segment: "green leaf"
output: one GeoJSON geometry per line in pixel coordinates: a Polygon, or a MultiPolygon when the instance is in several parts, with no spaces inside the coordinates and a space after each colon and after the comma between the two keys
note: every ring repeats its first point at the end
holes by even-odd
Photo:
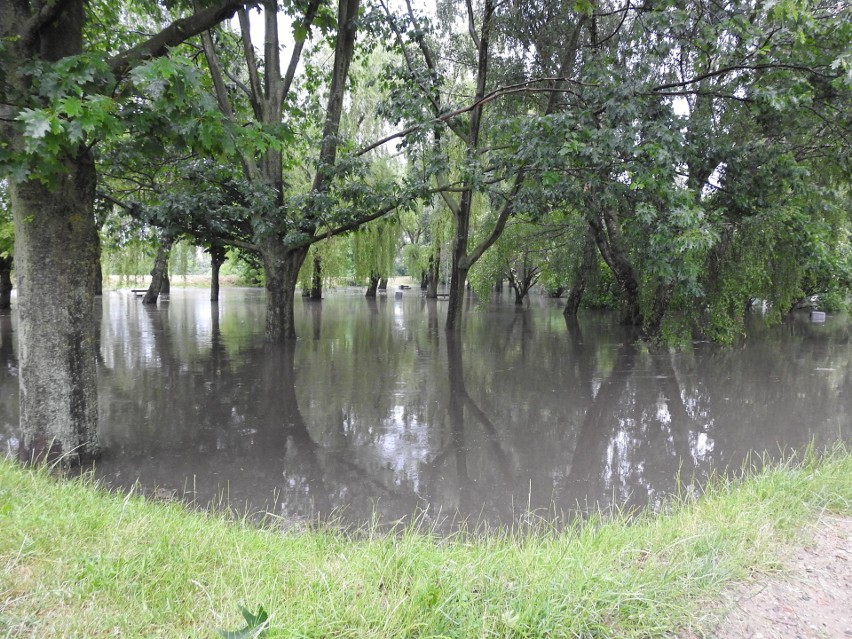
{"type": "Polygon", "coordinates": [[[17,119],[23,122],[25,126],[24,130],[27,137],[37,139],[43,138],[52,130],[52,115],[43,110],[23,109],[17,119]]]}
{"type": "Polygon", "coordinates": [[[240,610],[247,624],[244,628],[233,631],[218,630],[217,633],[225,639],[259,639],[265,636],[268,630],[269,624],[268,614],[262,606],[259,606],[257,614],[254,614],[244,607],[240,606],[240,610]]]}

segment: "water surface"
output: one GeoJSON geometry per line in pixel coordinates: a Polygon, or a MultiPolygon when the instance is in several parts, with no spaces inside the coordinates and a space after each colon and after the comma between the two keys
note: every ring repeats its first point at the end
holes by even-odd
{"type": "MultiPolygon", "coordinates": [[[[113,486],[128,487],[138,480],[145,489],[207,503],[217,501],[254,512],[267,510],[289,522],[331,516],[356,525],[374,518],[386,525],[424,511],[426,520],[512,525],[531,510],[548,516],[593,508],[656,506],[683,481],[697,485],[713,471],[738,470],[748,453],[768,451],[775,458],[814,442],[821,447],[852,439],[850,322],[841,316],[816,325],[803,313],[772,329],[755,323],[748,341],[736,348],[700,343],[676,353],[635,342],[612,314],[584,312],[575,323],[564,321],[558,300],[534,299],[532,307],[518,310],[510,302],[469,311],[461,338],[451,339],[443,329],[446,302],[425,301],[416,290],[371,301],[356,293],[333,293],[320,303],[297,300],[298,342],[292,346],[271,346],[263,341],[264,292],[225,288],[219,306],[210,306],[207,290],[176,290],[156,308],[145,307],[129,292],[107,292],[101,302],[99,388],[104,455],[96,472],[113,486]]],[[[17,417],[16,316],[0,316],[0,446],[14,448],[17,417]]]]}

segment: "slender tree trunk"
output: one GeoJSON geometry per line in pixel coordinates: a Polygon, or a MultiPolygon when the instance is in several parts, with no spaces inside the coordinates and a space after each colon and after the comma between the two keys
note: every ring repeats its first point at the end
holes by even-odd
{"type": "Polygon", "coordinates": [[[597,250],[595,241],[595,237],[590,231],[584,245],[584,250],[583,261],[578,270],[577,275],[566,299],[566,305],[563,312],[565,317],[576,317],[586,288],[589,276],[594,268],[597,257],[597,250]]]}
{"type": "Polygon", "coordinates": [[[11,191],[15,230],[15,252],[19,307],[20,457],[27,461],[38,462],[61,458],[64,465],[93,458],[99,452],[96,359],[94,340],[94,264],[98,257],[94,242],[94,205],[96,174],[93,158],[88,150],[81,150],[76,158],[66,160],[67,173],[59,178],[53,190],[36,181],[12,184],[11,191]]]}
{"type": "Polygon", "coordinates": [[[10,308],[11,304],[11,293],[13,288],[11,278],[11,273],[13,262],[13,258],[10,256],[6,257],[0,257],[0,310],[6,310],[10,308]]]}
{"type": "Polygon", "coordinates": [[[210,300],[213,302],[218,302],[220,290],[220,269],[226,260],[226,248],[219,246],[211,246],[208,251],[211,256],[211,287],[210,300]]]}
{"type": "Polygon", "coordinates": [[[322,262],[319,255],[315,253],[313,260],[313,271],[312,280],[309,298],[312,300],[318,301],[322,299],[323,290],[322,283],[322,262]]]}
{"type": "Polygon", "coordinates": [[[639,301],[639,294],[640,288],[637,274],[625,251],[621,241],[619,224],[617,218],[611,213],[603,213],[590,218],[590,224],[599,250],[604,260],[612,271],[621,290],[623,307],[622,312],[622,323],[627,325],[641,326],[643,322],[639,301]]]}
{"type": "Polygon", "coordinates": [[[160,287],[160,295],[170,295],[170,284],[169,263],[169,259],[167,259],[163,272],[162,279],[160,287]]]}
{"type": "MultiPolygon", "coordinates": [[[[448,330],[460,331],[465,289],[465,284],[469,270],[467,255],[467,248],[469,232],[470,207],[462,204],[462,209],[467,209],[467,213],[456,217],[456,233],[454,239],[452,253],[450,291],[449,289],[447,314],[445,325],[448,330]]],[[[471,192],[467,191],[464,196],[472,197],[471,192]]]]}
{"type": "Polygon", "coordinates": [[[285,247],[281,242],[273,239],[264,243],[261,247],[266,283],[267,298],[266,303],[266,338],[274,342],[281,342],[296,339],[294,311],[296,289],[299,271],[308,253],[308,246],[292,248],[285,247]]]}
{"type": "Polygon", "coordinates": [[[167,279],[167,269],[172,243],[172,239],[169,235],[164,235],[159,246],[152,271],[151,272],[152,279],[147,291],[142,300],[142,305],[152,304],[156,304],[163,285],[164,279],[167,279]]]}

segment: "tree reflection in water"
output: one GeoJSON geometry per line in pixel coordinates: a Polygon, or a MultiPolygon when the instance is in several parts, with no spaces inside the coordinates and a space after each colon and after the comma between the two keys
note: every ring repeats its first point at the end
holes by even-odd
{"type": "MultiPolygon", "coordinates": [[[[448,527],[461,518],[470,524],[513,525],[529,508],[549,515],[598,507],[656,505],[677,487],[676,478],[698,483],[714,469],[737,468],[750,450],[777,452],[803,447],[813,438],[819,446],[852,436],[850,401],[852,345],[847,322],[839,320],[816,326],[799,317],[776,329],[753,328],[752,339],[736,349],[704,344],[673,352],[639,342],[610,316],[586,312],[565,320],[557,303],[516,310],[513,303],[469,310],[461,336],[443,331],[444,302],[406,294],[405,298],[367,300],[361,295],[327,294],[323,302],[303,302],[297,316],[301,338],[295,344],[272,347],[263,341],[263,296],[259,292],[223,289],[220,302],[211,306],[206,291],[175,291],[168,303],[144,308],[130,295],[109,292],[103,299],[99,374],[103,445],[108,449],[96,471],[113,485],[129,487],[139,478],[144,487],[165,486],[201,503],[224,500],[239,510],[267,511],[291,521],[329,516],[357,524],[373,518],[386,525],[420,512],[448,527]]],[[[0,445],[13,444],[17,418],[15,315],[0,315],[0,445]]]]}

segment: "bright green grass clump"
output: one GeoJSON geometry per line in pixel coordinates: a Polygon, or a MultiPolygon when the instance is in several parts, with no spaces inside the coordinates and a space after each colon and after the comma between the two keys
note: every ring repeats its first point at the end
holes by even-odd
{"type": "Polygon", "coordinates": [[[217,630],[243,627],[238,606],[269,611],[268,637],[362,638],[477,637],[660,637],[704,622],[723,588],[753,571],[778,568],[782,543],[789,542],[824,510],[852,514],[852,455],[841,449],[827,456],[761,471],[743,481],[718,481],[698,500],[672,504],[667,514],[597,519],[560,532],[549,528],[522,533],[440,538],[415,529],[392,534],[348,534],[329,530],[285,533],[186,510],[178,504],[151,503],[138,497],[109,494],[87,480],[59,481],[42,471],[23,470],[11,462],[0,462],[0,637],[216,637],[217,630]]]}

